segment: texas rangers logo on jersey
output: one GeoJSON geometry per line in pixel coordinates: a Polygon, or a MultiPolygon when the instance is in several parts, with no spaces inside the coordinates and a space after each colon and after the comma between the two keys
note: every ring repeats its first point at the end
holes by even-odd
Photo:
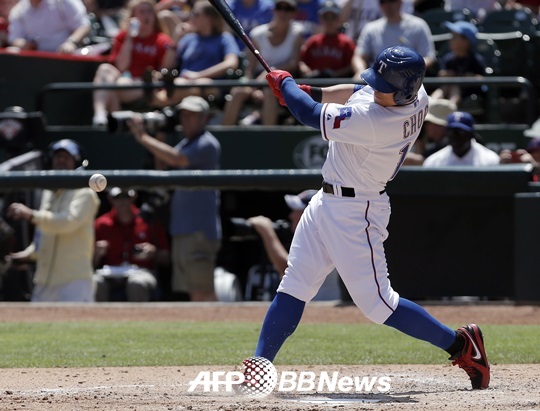
{"type": "Polygon", "coordinates": [[[342,128],[346,128],[348,124],[347,120],[349,120],[350,119],[352,115],[352,111],[351,107],[342,107],[339,112],[339,115],[335,117],[333,125],[333,129],[342,128]]]}

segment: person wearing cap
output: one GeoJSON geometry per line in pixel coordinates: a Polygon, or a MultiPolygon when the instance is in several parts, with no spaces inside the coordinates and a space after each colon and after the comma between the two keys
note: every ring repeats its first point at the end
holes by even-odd
{"type": "MultiPolygon", "coordinates": [[[[481,55],[476,51],[478,30],[474,24],[464,21],[459,21],[455,22],[445,22],[445,25],[452,34],[449,44],[450,50],[441,57],[439,64],[438,77],[473,77],[482,78],[485,73],[486,65],[481,55]]],[[[466,87],[449,84],[438,88],[431,93],[431,97],[435,99],[446,98],[459,105],[463,98],[475,94],[482,94],[482,89],[478,87],[466,87]]]]}
{"type": "Polygon", "coordinates": [[[169,247],[167,234],[159,222],[149,223],[141,216],[139,208],[134,204],[138,194],[133,190],[128,190],[113,186],[109,191],[107,196],[112,209],[97,218],[94,224],[95,236],[94,267],[98,269],[94,276],[96,283],[96,301],[112,301],[116,291],[120,298],[132,302],[147,302],[154,298],[158,283],[155,274],[158,264],[166,264],[169,257],[169,247]],[[113,266],[115,275],[110,274],[113,266]]]}
{"type": "Polygon", "coordinates": [[[465,112],[457,111],[449,115],[447,119],[447,127],[448,145],[425,159],[423,165],[427,167],[468,166],[491,166],[498,165],[500,162],[498,154],[477,142],[475,138],[474,120],[471,114],[465,112]]]}
{"type": "MultiPolygon", "coordinates": [[[[218,190],[188,190],[179,188],[174,191],[170,208],[171,218],[169,230],[172,240],[171,246],[173,271],[171,289],[173,294],[180,298],[180,293],[187,293],[192,301],[216,301],[214,289],[214,271],[217,254],[221,245],[220,195],[218,190]]],[[[183,99],[181,103],[176,106],[184,138],[174,147],[151,136],[145,130],[142,115],[137,115],[127,122],[136,140],[157,159],[165,163],[172,169],[189,170],[214,170],[220,168],[221,148],[219,141],[206,129],[209,117],[209,106],[206,100],[198,96],[188,96],[183,99]]]]}
{"type": "MultiPolygon", "coordinates": [[[[295,21],[297,6],[296,0],[276,0],[274,4],[273,19],[268,23],[256,27],[249,33],[253,43],[270,67],[275,67],[295,73],[298,71],[301,46],[304,40],[304,29],[301,23],[295,21]]],[[[230,94],[232,98],[226,102],[223,111],[222,125],[235,125],[239,123],[243,125],[259,124],[266,125],[277,125],[280,111],[279,105],[275,100],[272,92],[267,87],[259,88],[240,86],[231,88],[230,94]],[[247,101],[262,105],[261,109],[254,109],[241,120],[239,120],[247,101]]],[[[248,62],[245,74],[245,79],[265,79],[266,72],[252,52],[247,54],[248,62]]]]}
{"type": "MultiPolygon", "coordinates": [[[[31,298],[33,302],[94,302],[94,292],[92,258],[94,243],[94,234],[93,223],[99,207],[100,201],[96,193],[88,187],[78,189],[69,189],[43,190],[39,210],[34,210],[21,203],[13,203],[8,207],[7,215],[15,220],[25,220],[35,226],[34,239],[25,250],[13,253],[8,257],[12,260],[27,261],[36,261],[36,270],[34,276],[34,286],[31,298]]],[[[52,170],[71,171],[85,166],[86,162],[80,146],[73,140],[64,139],[50,144],[49,154],[52,170]]]]}
{"type": "MultiPolygon", "coordinates": [[[[280,240],[278,234],[275,230],[272,220],[265,216],[256,216],[248,219],[248,223],[255,229],[261,238],[267,257],[274,268],[281,278],[284,274],[287,267],[287,262],[289,254],[283,244],[280,240]]],[[[287,205],[291,210],[288,216],[290,223],[290,230],[294,233],[304,211],[311,199],[318,191],[310,189],[303,191],[297,195],[289,194],[285,195],[284,198],[287,205]]],[[[319,299],[331,300],[340,298],[340,292],[338,284],[337,272],[334,272],[326,278],[315,299],[319,299]]]]}
{"type": "Polygon", "coordinates": [[[448,144],[446,137],[447,116],[458,110],[456,104],[449,100],[445,99],[430,99],[429,107],[429,111],[425,118],[420,135],[414,145],[412,150],[407,154],[404,165],[422,165],[426,157],[427,157],[444,147],[448,144]]]}
{"type": "Polygon", "coordinates": [[[318,13],[321,30],[322,31],[309,37],[301,48],[301,52],[299,66],[301,76],[312,78],[350,77],[353,73],[351,61],[353,56],[356,45],[352,39],[340,31],[342,26],[340,15],[341,10],[337,4],[332,0],[326,0],[319,8],[318,13]]]}

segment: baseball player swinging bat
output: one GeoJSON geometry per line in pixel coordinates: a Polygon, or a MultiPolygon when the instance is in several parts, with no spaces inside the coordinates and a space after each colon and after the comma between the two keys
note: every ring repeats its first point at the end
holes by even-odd
{"type": "Polygon", "coordinates": [[[239,37],[244,43],[253,53],[258,60],[266,71],[269,72],[272,70],[253,43],[236,17],[225,0],[208,0],[213,6],[216,10],[222,17],[226,23],[239,37]]]}

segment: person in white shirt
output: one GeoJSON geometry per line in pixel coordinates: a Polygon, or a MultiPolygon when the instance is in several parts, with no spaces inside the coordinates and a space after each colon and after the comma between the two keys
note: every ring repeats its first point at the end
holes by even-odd
{"type": "Polygon", "coordinates": [[[403,0],[379,0],[380,9],[383,17],[365,24],[357,41],[357,46],[352,62],[355,73],[354,78],[358,79],[364,70],[370,67],[380,52],[389,47],[397,45],[412,48],[423,57],[428,69],[436,62],[435,49],[431,31],[426,21],[419,17],[403,12],[402,7],[403,0]]]}
{"type": "Polygon", "coordinates": [[[84,3],[79,0],[22,0],[12,8],[9,17],[9,45],[20,50],[34,50],[72,54],[90,32],[90,23],[84,3]]]}
{"type": "Polygon", "coordinates": [[[449,143],[448,145],[425,159],[423,166],[430,167],[463,166],[491,166],[498,165],[500,162],[498,154],[477,142],[475,138],[474,120],[471,114],[465,112],[457,111],[448,115],[448,119],[447,131],[449,143]]]}

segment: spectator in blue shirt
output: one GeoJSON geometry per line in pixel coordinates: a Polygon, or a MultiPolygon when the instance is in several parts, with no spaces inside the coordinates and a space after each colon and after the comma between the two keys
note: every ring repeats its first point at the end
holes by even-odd
{"type": "Polygon", "coordinates": [[[171,92],[162,89],[156,93],[154,104],[158,106],[164,106],[178,104],[185,96],[196,95],[206,97],[210,95],[217,95],[221,93],[220,89],[208,88],[197,88],[197,84],[209,84],[215,79],[224,79],[230,70],[236,70],[239,65],[239,58],[240,50],[232,34],[224,30],[224,23],[221,17],[207,0],[197,0],[193,7],[189,22],[178,27],[175,37],[177,44],[177,63],[178,75],[174,80],[175,85],[191,85],[195,87],[181,88],[176,88],[171,92]]]}
{"type": "MultiPolygon", "coordinates": [[[[255,27],[270,22],[273,16],[274,2],[271,0],[230,0],[229,5],[234,14],[244,29],[247,34],[255,27]]],[[[245,50],[245,45],[239,37],[235,36],[238,45],[241,50],[245,50]]]]}
{"type": "MultiPolygon", "coordinates": [[[[171,213],[170,232],[172,239],[172,253],[173,274],[171,288],[173,295],[187,293],[192,301],[216,301],[216,295],[214,289],[214,272],[216,257],[221,245],[220,194],[215,190],[192,190],[179,188],[174,191],[171,203],[171,213]]],[[[206,100],[198,96],[187,96],[177,107],[184,137],[174,148],[169,145],[151,136],[145,131],[142,116],[137,116],[129,122],[130,129],[139,143],[158,159],[168,164],[169,167],[184,170],[212,170],[220,168],[221,152],[220,142],[205,128],[209,117],[209,106],[206,100]]]]}

